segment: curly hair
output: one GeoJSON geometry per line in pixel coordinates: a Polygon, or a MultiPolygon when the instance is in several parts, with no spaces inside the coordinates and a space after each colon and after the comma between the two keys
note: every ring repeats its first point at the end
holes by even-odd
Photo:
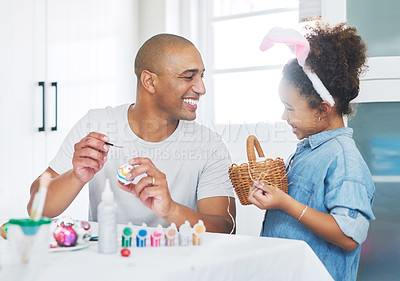
{"type": "MultiPolygon", "coordinates": [[[[331,27],[327,24],[317,23],[315,27],[306,26],[309,33],[305,36],[310,44],[310,51],[306,61],[306,66],[316,73],[332,96],[337,104],[337,112],[342,115],[351,115],[353,110],[350,105],[350,101],[357,97],[359,92],[359,77],[366,69],[366,52],[367,48],[361,37],[357,33],[357,29],[353,27],[348,27],[346,23],[342,23],[331,27]]],[[[317,108],[322,101],[321,97],[314,89],[312,84],[297,61],[297,59],[293,59],[286,64],[283,70],[283,78],[299,89],[301,95],[305,96],[312,108],[317,108]]]]}

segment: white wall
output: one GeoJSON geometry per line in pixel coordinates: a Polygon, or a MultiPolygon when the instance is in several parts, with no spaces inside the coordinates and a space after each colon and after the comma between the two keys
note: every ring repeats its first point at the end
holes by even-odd
{"type": "Polygon", "coordinates": [[[139,28],[138,33],[138,41],[139,47],[148,39],[154,35],[160,33],[166,32],[166,0],[139,0],[138,5],[139,12],[138,15],[139,28]]]}
{"type": "Polygon", "coordinates": [[[199,4],[201,0],[139,0],[138,4],[139,14],[138,16],[139,24],[138,36],[139,46],[152,36],[161,33],[170,33],[180,35],[192,41],[196,46],[199,45],[199,27],[197,23],[199,22],[200,12],[199,4]]]}
{"type": "Polygon", "coordinates": [[[323,20],[332,24],[334,24],[347,21],[346,20],[346,1],[348,0],[321,0],[321,15],[323,20]]]}

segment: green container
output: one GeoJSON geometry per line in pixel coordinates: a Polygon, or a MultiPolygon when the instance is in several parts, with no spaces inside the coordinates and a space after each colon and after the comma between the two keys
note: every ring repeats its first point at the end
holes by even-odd
{"type": "Polygon", "coordinates": [[[41,225],[50,224],[52,219],[44,218],[39,219],[41,220],[35,221],[28,219],[12,219],[7,223],[10,225],[19,225],[24,233],[26,235],[31,236],[36,234],[41,225]]]}

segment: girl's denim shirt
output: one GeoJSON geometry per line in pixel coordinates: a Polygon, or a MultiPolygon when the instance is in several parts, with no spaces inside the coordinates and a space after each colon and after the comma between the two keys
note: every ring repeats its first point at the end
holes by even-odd
{"type": "Polygon", "coordinates": [[[341,128],[315,134],[301,141],[297,146],[296,152],[289,157],[286,166],[288,182],[288,194],[298,201],[316,210],[326,213],[330,213],[336,220],[343,233],[355,240],[359,245],[354,251],[348,251],[334,245],[319,237],[293,217],[280,210],[267,210],[261,232],[261,236],[295,239],[306,241],[318,256],[334,279],[344,281],[348,280],[355,281],[357,276],[361,245],[366,238],[370,220],[375,220],[372,210],[375,188],[370,172],[352,138],[353,130],[349,128],[341,128]]]}

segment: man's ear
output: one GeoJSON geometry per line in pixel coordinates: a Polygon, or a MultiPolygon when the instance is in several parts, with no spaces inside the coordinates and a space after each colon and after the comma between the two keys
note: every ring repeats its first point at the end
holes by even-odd
{"type": "Polygon", "coordinates": [[[142,85],[147,91],[151,93],[155,93],[155,87],[157,83],[157,75],[147,70],[143,70],[141,74],[140,79],[142,85]]]}

